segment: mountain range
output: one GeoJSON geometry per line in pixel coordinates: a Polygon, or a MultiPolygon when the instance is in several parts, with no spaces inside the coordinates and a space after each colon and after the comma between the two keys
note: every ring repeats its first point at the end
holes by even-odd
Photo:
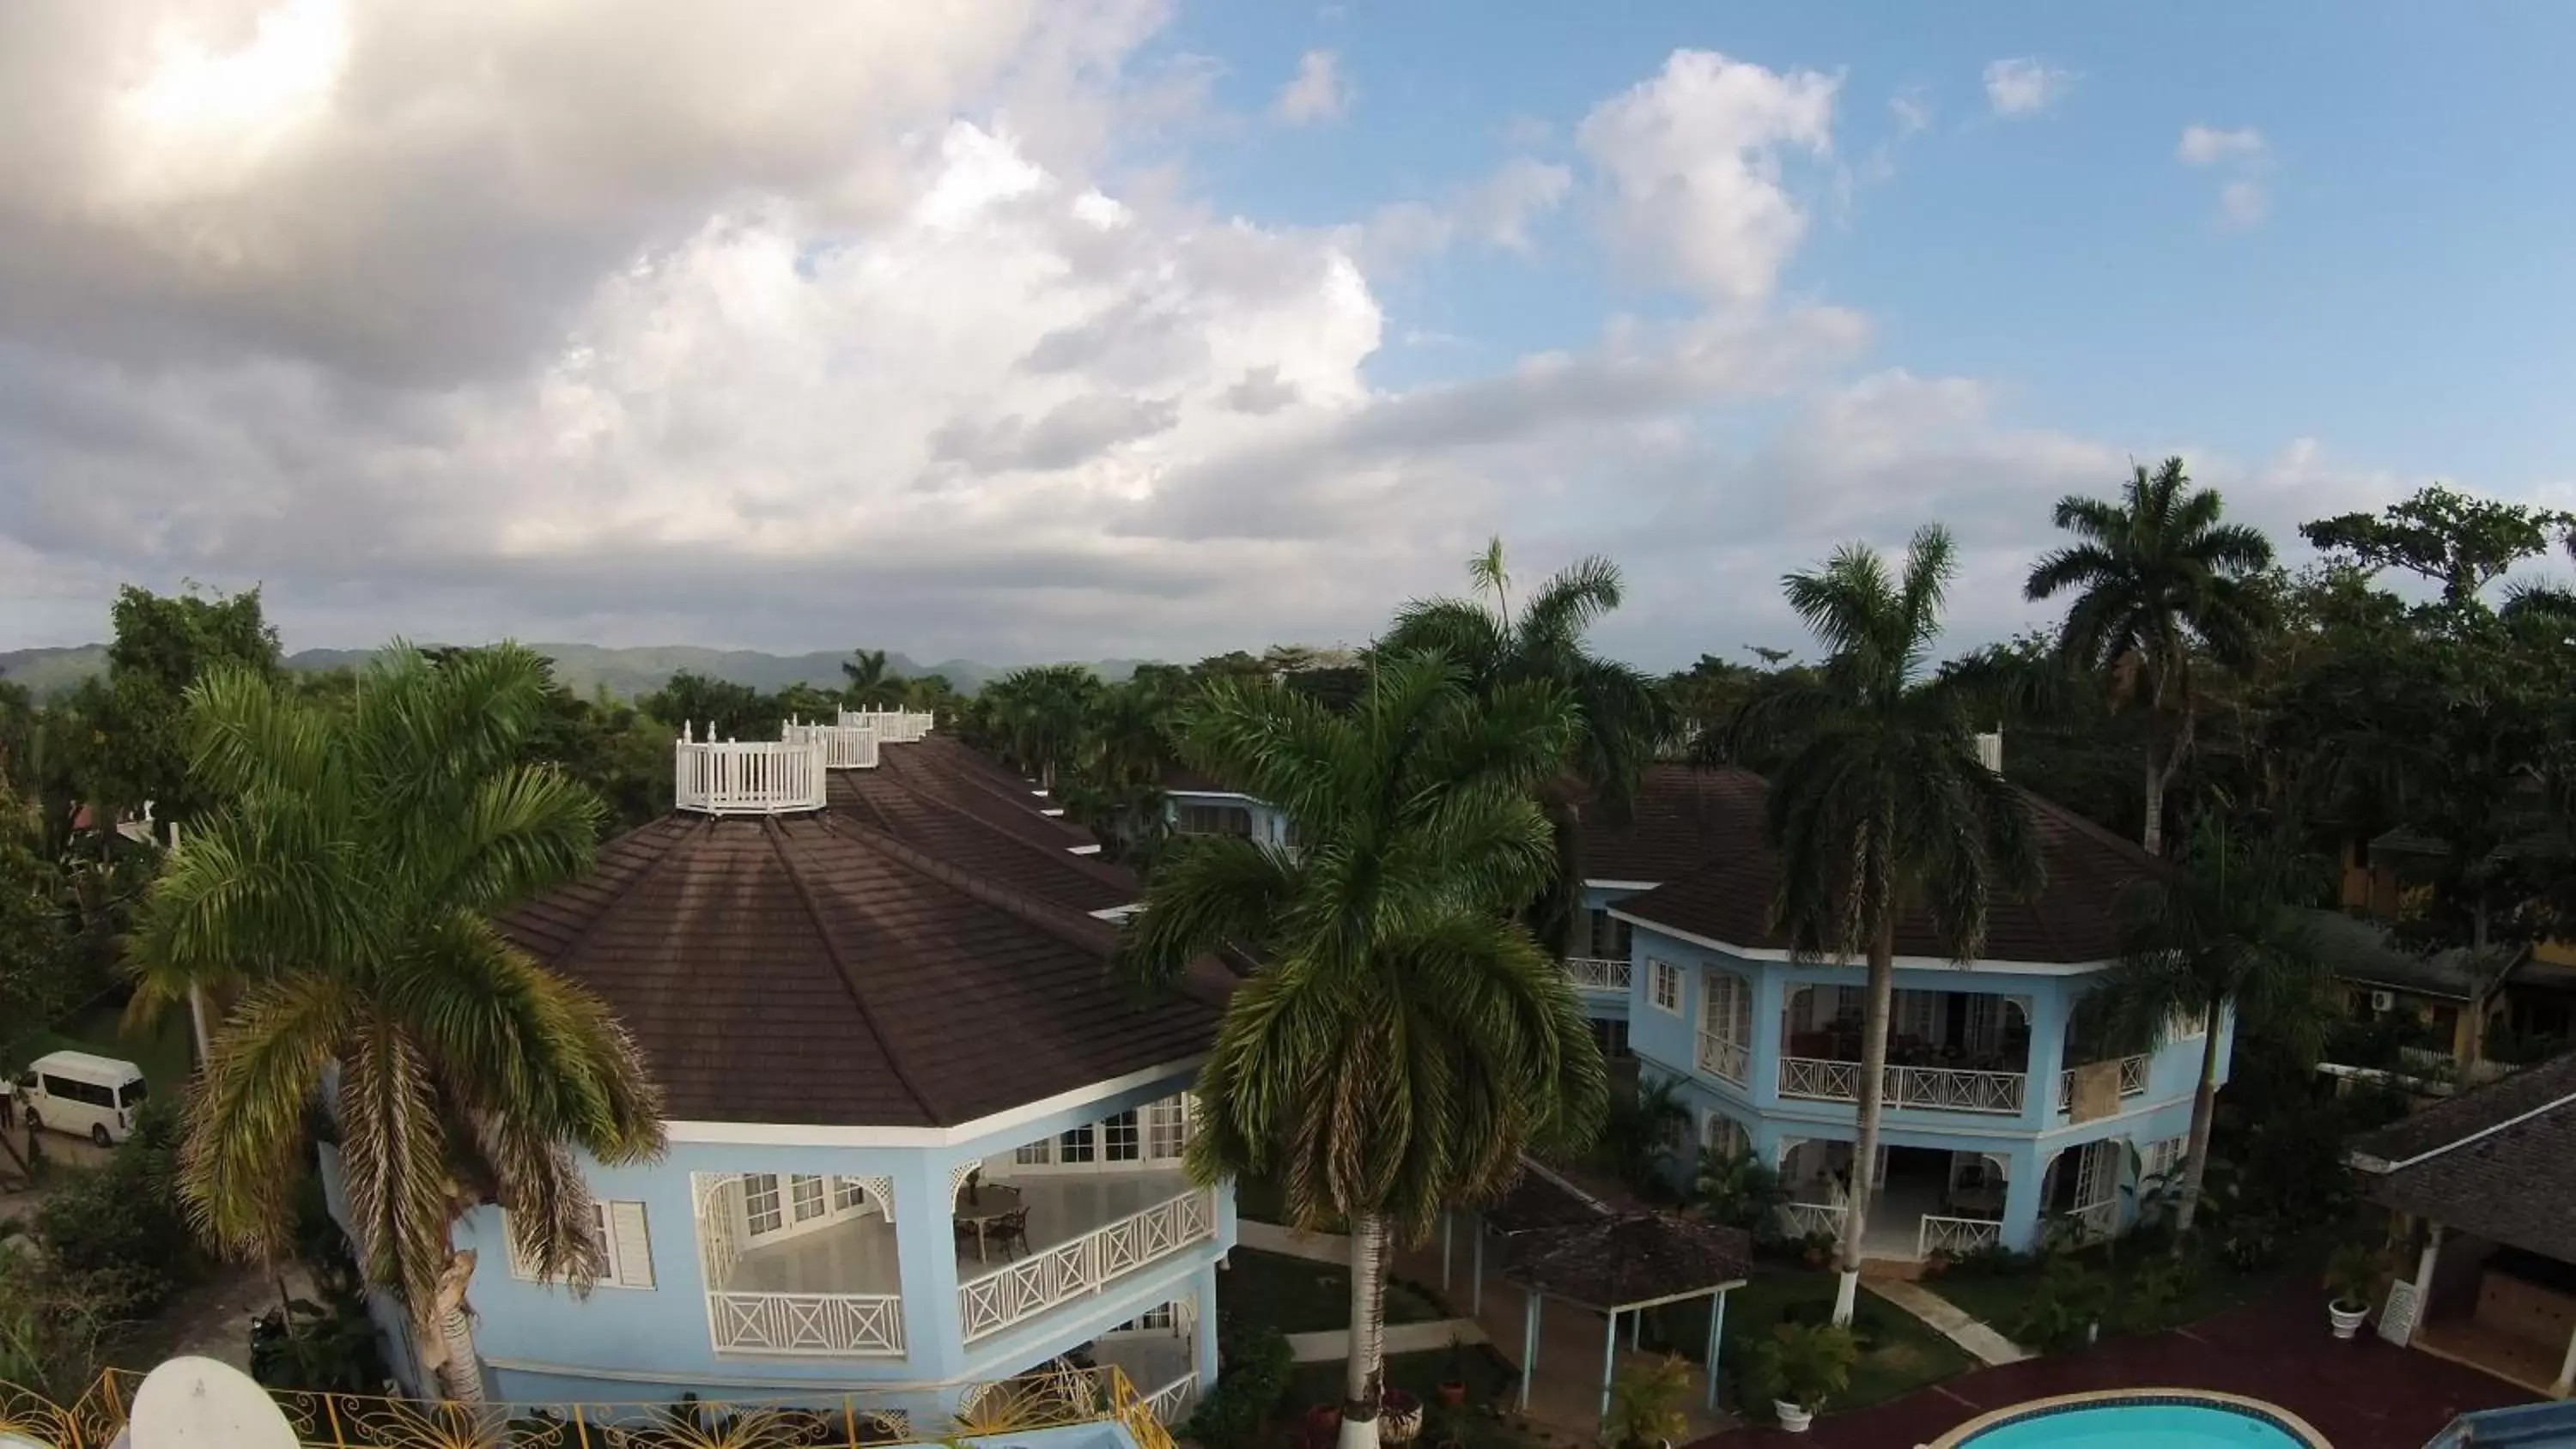
{"type": "MultiPolygon", "coordinates": [[[[798,682],[834,688],[845,682],[840,666],[847,653],[824,652],[790,655],[678,645],[613,648],[577,643],[532,643],[529,647],[553,660],[558,681],[586,696],[603,685],[611,695],[628,698],[659,688],[674,673],[685,670],[770,691],[798,682]]],[[[41,700],[70,689],[106,668],[106,645],[0,650],[0,677],[24,687],[41,700]]],[[[961,659],[924,666],[899,653],[888,652],[889,672],[906,677],[940,673],[961,691],[971,693],[1009,669],[961,659]]],[[[320,671],[362,664],[370,650],[307,649],[285,656],[290,669],[320,671]]],[[[1139,660],[1102,660],[1089,666],[1112,682],[1129,676],[1139,660]]]]}

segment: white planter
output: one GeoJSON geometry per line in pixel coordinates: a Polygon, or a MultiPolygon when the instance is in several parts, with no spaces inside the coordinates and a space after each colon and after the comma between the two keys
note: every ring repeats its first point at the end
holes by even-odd
{"type": "Polygon", "coordinates": [[[2366,1305],[2348,1308],[2339,1303],[2333,1303],[2328,1306],[2333,1335],[2337,1339],[2349,1340],[2354,1338],[2367,1317],[2368,1309],[2366,1305]]]}
{"type": "Polygon", "coordinates": [[[1804,1407],[1785,1401],[1775,1401],[1774,1407],[1780,1428],[1787,1433],[1807,1433],[1813,1420],[1812,1412],[1804,1407]]]}

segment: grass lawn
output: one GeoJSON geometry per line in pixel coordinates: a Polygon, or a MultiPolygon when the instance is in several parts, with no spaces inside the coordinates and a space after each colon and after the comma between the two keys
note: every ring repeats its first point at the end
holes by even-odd
{"type": "MultiPolygon", "coordinates": [[[[2079,1256],[2091,1270],[2108,1273],[2113,1285],[2110,1307],[2101,1326],[2104,1333],[2146,1333],[2190,1323],[2264,1295],[2289,1280],[2314,1274],[2314,1245],[2294,1245],[2279,1266],[2243,1273],[2221,1262],[2203,1261],[2185,1290],[2171,1302],[2151,1308],[2137,1300],[2132,1286],[2140,1269],[2164,1258],[2163,1248],[2124,1250],[2113,1262],[2095,1250],[2079,1256]]],[[[2035,1268],[2008,1274],[1968,1274],[1953,1272],[1925,1281],[1923,1286],[2008,1336],[2013,1334],[2042,1278],[2035,1268]]]]}
{"type": "Polygon", "coordinates": [[[58,1050],[78,1050],[131,1061],[141,1070],[153,1097],[175,1098],[189,1075],[189,1028],[185,1011],[175,1009],[165,1015],[159,1026],[145,1038],[126,1037],[120,1030],[121,1006],[91,1006],[48,1029],[44,1029],[0,1044],[0,1067],[12,1074],[36,1057],[58,1050]]]}
{"type": "MultiPolygon", "coordinates": [[[[1967,1354],[1931,1328],[1863,1290],[1854,1321],[1868,1345],[1845,1392],[1832,1401],[1837,1410],[1871,1405],[1975,1367],[1967,1354]]],[[[1821,1322],[1830,1312],[1837,1282],[1832,1272],[1759,1269],[1746,1285],[1729,1293],[1724,1330],[1721,1400],[1731,1411],[1746,1412],[1738,1371],[1746,1367],[1755,1342],[1790,1315],[1821,1322]]],[[[1709,1311],[1704,1300],[1653,1310],[1646,1328],[1647,1347],[1661,1346],[1695,1362],[1704,1355],[1709,1311]]],[[[1768,1418],[1768,1405],[1754,1405],[1751,1417],[1768,1418]]]]}
{"type": "MultiPolygon", "coordinates": [[[[1286,1333],[1338,1330],[1348,1326],[1349,1276],[1346,1266],[1238,1247],[1230,1256],[1230,1266],[1218,1276],[1219,1309],[1244,1325],[1272,1325],[1286,1333]]],[[[1385,1291],[1385,1312],[1388,1323],[1425,1322],[1449,1316],[1441,1305],[1413,1286],[1390,1279],[1385,1291]]]]}

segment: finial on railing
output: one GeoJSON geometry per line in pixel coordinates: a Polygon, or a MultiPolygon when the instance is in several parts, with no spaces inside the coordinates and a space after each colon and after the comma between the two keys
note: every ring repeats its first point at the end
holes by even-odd
{"type": "Polygon", "coordinates": [[[684,720],[682,742],[687,743],[695,743],[691,723],[684,720]]]}

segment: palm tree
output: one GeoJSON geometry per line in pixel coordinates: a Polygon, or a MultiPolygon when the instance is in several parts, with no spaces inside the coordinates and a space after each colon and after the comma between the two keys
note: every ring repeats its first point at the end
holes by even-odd
{"type": "Polygon", "coordinates": [[[1058,773],[1073,764],[1089,711],[1103,686],[1095,672],[1080,663],[1018,668],[985,688],[977,702],[1000,750],[1017,765],[1037,776],[1043,788],[1053,789],[1058,773]]]}
{"type": "Polygon", "coordinates": [[[2319,1005],[2335,978],[2294,907],[2315,893],[2316,869],[2294,846],[2295,832],[2285,829],[2249,836],[2212,815],[2196,822],[2179,876],[2142,883],[2129,901],[2128,944],[2121,960],[2102,976],[2080,1006],[2107,1039],[2127,1049],[2155,1050],[2185,1022],[2198,1022],[2205,1043],[2174,1219],[2178,1236],[2192,1227],[2204,1178],[2219,1070],[2221,1025],[2232,1010],[2241,1025],[2259,1026],[2265,1040],[2308,1062],[2317,1056],[2326,1019],[2319,1005]]]}
{"type": "Polygon", "coordinates": [[[1583,921],[1582,812],[1588,796],[1617,820],[1632,806],[1640,781],[1673,727],[1673,711],[1653,679],[1628,665],[1593,654],[1585,636],[1591,624],[1621,603],[1623,581],[1615,565],[1598,557],[1582,559],[1546,580],[1515,612],[1500,538],[1467,564],[1476,597],[1418,600],[1401,608],[1378,649],[1396,654],[1436,651],[1463,669],[1471,689],[1486,693],[1530,683],[1548,683],[1573,701],[1579,721],[1559,769],[1537,783],[1551,827],[1557,866],[1542,892],[1534,892],[1529,917],[1535,930],[1561,955],[1572,949],[1576,925],[1583,921]]]}
{"type": "Polygon", "coordinates": [[[2272,545],[2258,529],[2221,523],[2223,500],[2216,490],[2192,487],[2181,458],[2172,456],[2153,474],[2138,465],[2118,502],[2068,495],[2055,505],[2054,524],[2083,540],[2043,556],[2029,574],[2025,596],[2039,601],[2071,589],[2077,594],[2058,635],[2062,658],[2108,676],[2118,703],[2145,709],[2147,726],[2142,843],[2151,854],[2162,854],[2165,792],[2193,746],[2196,702],[2192,666],[2196,649],[2230,665],[2250,659],[2271,614],[2255,578],[2272,563],[2272,545]]]}
{"type": "Polygon", "coordinates": [[[881,710],[898,707],[905,702],[907,680],[889,668],[887,651],[882,650],[854,649],[850,658],[839,665],[846,682],[841,694],[844,702],[852,709],[881,710]]]}
{"type": "Polygon", "coordinates": [[[1352,1336],[1342,1434],[1344,1449],[1375,1446],[1383,1368],[1383,1283],[1389,1241],[1420,1242],[1450,1205],[1489,1199],[1514,1179],[1524,1147],[1583,1147],[1603,1115],[1606,1073],[1576,995],[1552,957],[1511,915],[1553,868],[1548,829],[1529,792],[1560,766],[1573,726],[1569,704],[1546,684],[1512,684],[1479,693],[1435,655],[1379,658],[1357,708],[1346,714],[1267,681],[1217,682],[1187,713],[1183,746],[1190,763],[1286,810],[1305,830],[1299,850],[1225,836],[1176,840],[1151,880],[1127,950],[1126,967],[1144,985],[1170,983],[1201,953],[1232,942],[1264,962],[1234,994],[1197,1085],[1203,1125],[1186,1162],[1199,1181],[1255,1175],[1278,1180],[1293,1224],[1313,1227],[1346,1218],[1352,1241],[1352,1336]]]}
{"type": "Polygon", "coordinates": [[[1921,908],[1961,962],[1981,947],[1991,896],[2036,888],[2041,869],[2024,799],[1977,759],[1962,692],[1927,669],[1946,588],[1956,568],[1950,536],[1936,524],[1915,533],[1901,575],[1892,578],[1878,553],[1863,545],[1846,545],[1819,571],[1790,574],[1783,583],[1790,604],[1830,652],[1813,681],[1754,698],[1737,724],[1740,744],[1778,738],[1797,741],[1768,793],[1767,828],[1781,877],[1773,916],[1801,956],[1843,959],[1865,954],[1868,968],[1853,1177],[1840,1248],[1835,1323],[1848,1323],[1854,1306],[1865,1224],[1874,1184],[1898,920],[1921,908]]]}
{"type": "Polygon", "coordinates": [[[516,1250],[539,1274],[590,1287],[600,1255],[577,1152],[610,1164],[649,1160],[663,1149],[662,1107],[631,1040],[600,999],[537,964],[497,934],[487,916],[580,873],[590,861],[600,805],[553,766],[519,764],[521,745],[542,712],[548,669],[536,655],[509,644],[435,664],[399,645],[372,662],[347,706],[320,706],[246,670],[214,671],[189,688],[193,776],[224,803],[173,854],[141,910],[131,950],[140,985],[132,1011],[144,1020],[203,986],[233,998],[188,1106],[177,1188],[209,1243],[236,1257],[274,1259],[290,1242],[299,1186],[313,1166],[317,1100],[341,1154],[353,1238],[368,1280],[407,1304],[423,1362],[451,1398],[479,1401],[483,1387],[462,1296],[475,1256],[453,1245],[457,1218],[482,1201],[506,1208],[516,1250]]]}

